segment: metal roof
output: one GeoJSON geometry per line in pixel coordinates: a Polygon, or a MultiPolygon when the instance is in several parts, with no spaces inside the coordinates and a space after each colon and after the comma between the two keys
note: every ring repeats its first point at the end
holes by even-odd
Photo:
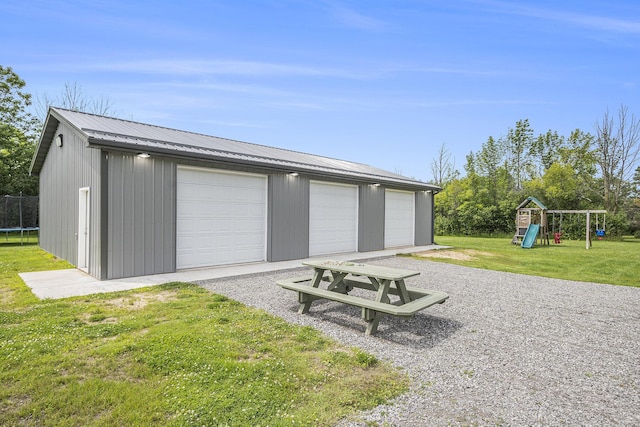
{"type": "Polygon", "coordinates": [[[370,183],[393,184],[414,189],[431,190],[440,191],[438,187],[364,164],[272,147],[168,128],[58,108],[50,108],[31,166],[31,174],[39,174],[59,123],[63,122],[77,130],[87,141],[89,147],[104,148],[205,160],[215,160],[244,165],[250,165],[277,169],[281,171],[306,173],[362,180],[370,183]]]}

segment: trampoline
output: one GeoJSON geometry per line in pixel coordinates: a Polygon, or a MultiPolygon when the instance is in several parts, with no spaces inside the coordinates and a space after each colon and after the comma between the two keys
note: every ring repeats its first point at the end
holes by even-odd
{"type": "Polygon", "coordinates": [[[5,242],[9,241],[8,237],[10,233],[20,233],[20,243],[24,245],[25,239],[28,244],[32,234],[35,234],[37,239],[39,235],[38,208],[39,196],[25,196],[21,194],[16,196],[12,195],[7,195],[3,196],[4,200],[0,203],[0,232],[5,234],[5,242]]]}

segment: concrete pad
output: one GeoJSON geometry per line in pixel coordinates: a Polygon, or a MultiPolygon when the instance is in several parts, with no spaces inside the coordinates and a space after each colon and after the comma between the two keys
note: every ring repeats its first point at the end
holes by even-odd
{"type": "MultiPolygon", "coordinates": [[[[182,270],[172,273],[151,275],[101,281],[78,269],[73,269],[20,273],[19,276],[38,298],[43,299],[49,298],[54,299],[135,289],[150,286],[177,281],[186,282],[191,282],[276,271],[302,267],[304,259],[278,262],[266,262],[186,270],[182,270]]],[[[338,254],[316,257],[312,259],[332,259],[344,261],[353,261],[365,259],[392,256],[403,253],[409,253],[448,248],[444,246],[431,245],[426,246],[399,248],[370,252],[338,254]]]]}

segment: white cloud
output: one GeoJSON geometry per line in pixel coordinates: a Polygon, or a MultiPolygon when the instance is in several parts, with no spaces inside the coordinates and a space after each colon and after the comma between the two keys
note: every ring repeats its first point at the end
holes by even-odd
{"type": "MultiPolygon", "coordinates": [[[[227,76],[252,78],[277,77],[332,78],[354,80],[384,79],[391,75],[402,73],[418,73],[464,75],[496,75],[495,71],[478,70],[471,68],[414,64],[352,64],[341,67],[328,67],[267,62],[235,60],[166,59],[149,59],[132,61],[115,59],[105,62],[85,60],[80,63],[64,63],[59,66],[47,64],[48,70],[61,72],[68,71],[109,72],[138,74],[143,75],[170,76],[174,78],[197,77],[203,79],[227,76]]],[[[250,85],[231,85],[227,83],[214,82],[206,83],[210,89],[241,91],[253,91],[257,88],[250,85]]]]}
{"type": "Polygon", "coordinates": [[[109,71],[148,74],[183,76],[188,75],[231,75],[254,76],[303,76],[320,77],[324,76],[353,77],[350,73],[343,70],[335,69],[264,62],[233,60],[200,60],[178,59],[174,60],[158,59],[151,59],[147,60],[127,61],[115,61],[100,63],[95,63],[85,66],[95,71],[109,71]]]}
{"type": "Polygon", "coordinates": [[[513,105],[511,106],[522,105],[551,105],[555,104],[551,102],[530,100],[514,99],[460,99],[456,100],[452,99],[453,100],[443,100],[424,102],[420,102],[416,104],[417,107],[430,108],[444,107],[467,106],[506,106],[513,105]]]}
{"type": "MultiPolygon", "coordinates": [[[[523,6],[517,4],[490,0],[480,0],[476,2],[488,6],[495,7],[496,11],[509,14],[532,17],[550,21],[555,21],[600,31],[630,34],[640,34],[640,19],[633,20],[620,18],[595,15],[590,15],[577,12],[565,12],[560,10],[523,6]]],[[[605,9],[609,11],[613,9],[605,9]]]]}
{"type": "Polygon", "coordinates": [[[363,14],[345,6],[342,2],[332,1],[327,1],[331,15],[341,24],[349,28],[368,31],[381,31],[387,29],[388,24],[382,20],[363,14]]]}

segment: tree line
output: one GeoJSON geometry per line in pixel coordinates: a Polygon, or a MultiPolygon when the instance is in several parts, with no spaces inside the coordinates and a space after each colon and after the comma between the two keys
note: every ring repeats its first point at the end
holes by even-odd
{"type": "MultiPolygon", "coordinates": [[[[455,168],[455,164],[445,144],[441,146],[431,164],[432,182],[443,189],[435,198],[435,222],[436,234],[461,234],[474,235],[514,233],[515,208],[528,196],[537,197],[550,209],[576,210],[607,209],[607,233],[615,235],[640,232],[640,120],[622,104],[615,115],[606,111],[601,119],[595,123],[593,134],[577,129],[565,137],[552,130],[536,135],[527,119],[520,120],[500,138],[490,136],[478,151],[467,154],[463,177],[455,168]]],[[[580,221],[580,218],[565,218],[566,225],[580,221]]]]}
{"type": "Polygon", "coordinates": [[[113,103],[106,97],[93,98],[86,95],[80,86],[76,83],[66,83],[60,95],[52,97],[45,93],[34,99],[31,94],[25,91],[26,83],[12,68],[0,65],[0,195],[16,195],[20,193],[27,195],[38,195],[38,179],[29,175],[30,164],[44,123],[49,106],[53,105],[77,111],[81,111],[104,115],[114,115],[113,103]]]}

